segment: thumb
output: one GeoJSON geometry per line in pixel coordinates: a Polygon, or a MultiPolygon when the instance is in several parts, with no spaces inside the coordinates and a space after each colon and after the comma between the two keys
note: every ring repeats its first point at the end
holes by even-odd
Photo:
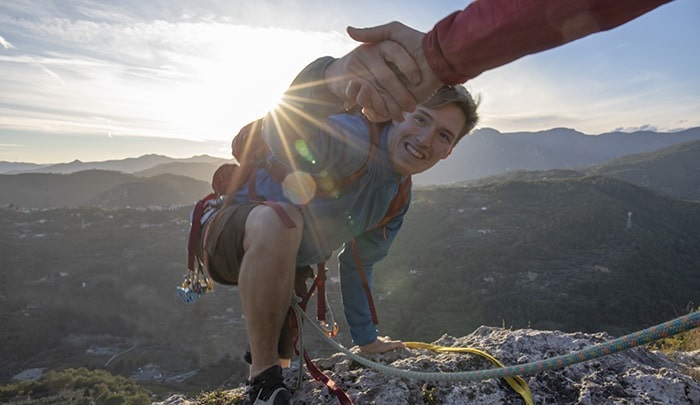
{"type": "Polygon", "coordinates": [[[347,31],[350,37],[358,42],[375,43],[391,39],[392,32],[389,28],[390,23],[373,27],[363,28],[358,28],[350,26],[347,27],[347,31]]]}

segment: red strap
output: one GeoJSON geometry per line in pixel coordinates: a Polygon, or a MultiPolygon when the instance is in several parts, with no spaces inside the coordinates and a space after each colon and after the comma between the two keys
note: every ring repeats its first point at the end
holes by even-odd
{"type": "Polygon", "coordinates": [[[278,203],[274,201],[269,201],[265,200],[259,202],[270,207],[274,210],[285,225],[288,229],[296,228],[296,224],[287,213],[282,206],[278,203]]]}
{"type": "Polygon", "coordinates": [[[325,289],[326,273],[325,262],[317,264],[317,280],[316,284],[318,288],[317,303],[317,319],[324,322],[326,321],[326,315],[325,289]]]}
{"type": "Polygon", "coordinates": [[[371,291],[367,280],[365,271],[359,255],[355,240],[353,239],[351,244],[355,261],[356,266],[363,286],[370,310],[373,324],[378,326],[378,320],[371,291]]]}
{"type": "Polygon", "coordinates": [[[188,269],[194,270],[195,256],[201,233],[201,220],[206,202],[211,199],[216,197],[216,193],[211,193],[197,202],[193,211],[188,243],[188,269]]]}
{"type": "Polygon", "coordinates": [[[312,284],[307,293],[300,304],[299,304],[301,308],[305,310],[308,303],[311,297],[315,291],[317,287],[318,279],[318,277],[315,277],[312,284]]]}
{"type": "Polygon", "coordinates": [[[330,392],[334,394],[340,403],[342,405],[351,405],[354,403],[347,394],[337,384],[321,371],[316,367],[310,358],[306,350],[304,350],[303,353],[307,368],[312,377],[323,384],[328,388],[330,392]]]}

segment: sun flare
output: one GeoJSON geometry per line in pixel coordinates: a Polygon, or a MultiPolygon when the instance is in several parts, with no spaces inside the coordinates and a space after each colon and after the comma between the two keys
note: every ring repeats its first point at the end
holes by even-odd
{"type": "Polygon", "coordinates": [[[164,91],[155,104],[154,116],[171,121],[173,134],[190,139],[229,139],[244,125],[260,117],[276,107],[283,93],[298,72],[306,65],[321,55],[336,55],[344,52],[348,45],[336,39],[328,41],[332,34],[295,31],[267,28],[256,28],[218,24],[198,32],[197,41],[199,48],[190,52],[188,58],[182,61],[187,72],[184,78],[177,80],[175,88],[164,91]]]}

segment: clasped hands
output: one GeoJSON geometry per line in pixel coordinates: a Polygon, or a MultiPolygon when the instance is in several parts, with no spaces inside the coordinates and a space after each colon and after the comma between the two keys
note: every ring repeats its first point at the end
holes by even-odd
{"type": "Polygon", "coordinates": [[[429,97],[442,84],[430,67],[425,57],[422,45],[425,34],[398,22],[393,22],[384,25],[363,29],[348,27],[348,33],[354,40],[364,42],[348,54],[332,63],[325,72],[326,81],[330,91],[345,102],[344,107],[360,106],[363,112],[371,121],[380,122],[391,120],[403,121],[403,112],[413,112],[417,105],[429,97]]]}

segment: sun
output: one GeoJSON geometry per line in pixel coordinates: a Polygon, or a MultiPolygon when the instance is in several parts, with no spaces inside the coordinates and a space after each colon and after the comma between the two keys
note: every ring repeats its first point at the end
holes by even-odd
{"type": "Polygon", "coordinates": [[[264,115],[276,107],[284,92],[301,69],[317,58],[324,55],[342,54],[348,45],[336,40],[328,40],[333,34],[286,30],[277,28],[259,28],[213,24],[197,31],[197,42],[201,45],[196,52],[192,51],[181,61],[185,71],[184,78],[173,82],[173,88],[164,91],[156,104],[160,116],[172,121],[172,131],[185,138],[230,140],[242,126],[264,115]]]}
{"type": "Polygon", "coordinates": [[[253,27],[210,22],[177,27],[177,50],[165,58],[169,64],[160,68],[157,74],[149,76],[148,80],[129,87],[129,94],[139,101],[130,110],[142,118],[143,128],[153,128],[165,136],[194,140],[209,140],[229,142],[241,127],[263,116],[276,107],[285,91],[299,72],[307,65],[322,56],[341,56],[355,45],[344,33],[304,31],[265,27],[253,27]]]}

